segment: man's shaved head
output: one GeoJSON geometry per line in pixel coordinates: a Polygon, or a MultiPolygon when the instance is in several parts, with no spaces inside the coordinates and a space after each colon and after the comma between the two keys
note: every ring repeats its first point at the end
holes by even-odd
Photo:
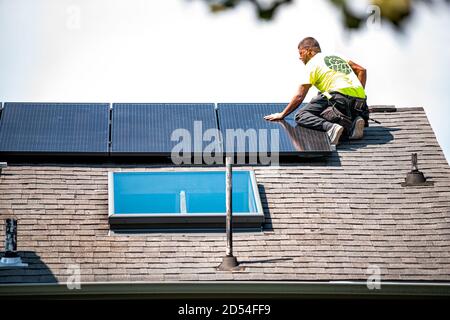
{"type": "Polygon", "coordinates": [[[321,52],[321,50],[320,46],[318,42],[315,38],[311,37],[307,37],[300,41],[300,42],[298,45],[298,49],[309,49],[317,53],[317,52],[321,52]]]}

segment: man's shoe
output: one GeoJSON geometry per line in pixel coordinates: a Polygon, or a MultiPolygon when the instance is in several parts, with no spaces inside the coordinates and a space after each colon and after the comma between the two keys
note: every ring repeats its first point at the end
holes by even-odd
{"type": "Polygon", "coordinates": [[[337,145],[342,134],[344,130],[344,127],[336,123],[327,131],[327,133],[329,138],[332,145],[337,145]]]}
{"type": "Polygon", "coordinates": [[[360,139],[363,137],[364,133],[365,122],[363,118],[361,116],[357,116],[353,122],[352,129],[351,133],[349,137],[350,140],[355,140],[360,139]]]}

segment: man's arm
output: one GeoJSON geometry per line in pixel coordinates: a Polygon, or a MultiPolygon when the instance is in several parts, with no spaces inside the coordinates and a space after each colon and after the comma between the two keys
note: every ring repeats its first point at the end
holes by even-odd
{"type": "Polygon", "coordinates": [[[366,69],[352,61],[348,61],[348,63],[357,76],[363,87],[364,88],[365,88],[367,76],[367,72],[366,69]]]}
{"type": "Polygon", "coordinates": [[[284,119],[284,118],[296,109],[303,101],[306,96],[308,91],[311,86],[310,84],[302,84],[299,88],[297,94],[293,97],[291,101],[282,112],[269,115],[265,116],[264,119],[271,121],[280,120],[284,119]]]}

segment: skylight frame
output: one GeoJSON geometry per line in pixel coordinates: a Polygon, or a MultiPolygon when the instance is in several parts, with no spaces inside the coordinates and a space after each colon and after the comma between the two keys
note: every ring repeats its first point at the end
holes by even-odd
{"type": "MultiPolygon", "coordinates": [[[[108,220],[111,230],[161,230],[182,230],[205,229],[224,229],[226,213],[141,213],[137,214],[129,213],[115,213],[114,192],[114,173],[137,172],[135,171],[110,171],[108,174],[108,220]]],[[[254,170],[236,169],[232,171],[244,171],[249,173],[250,190],[253,196],[255,212],[239,212],[233,213],[233,227],[243,229],[256,229],[261,230],[265,220],[265,218],[254,170]]],[[[212,170],[208,171],[202,170],[185,170],[181,171],[154,171],[159,173],[190,172],[221,172],[226,173],[222,170],[212,170]]],[[[140,171],[144,173],[150,171],[140,171]]],[[[225,184],[223,190],[225,191],[225,184]]]]}

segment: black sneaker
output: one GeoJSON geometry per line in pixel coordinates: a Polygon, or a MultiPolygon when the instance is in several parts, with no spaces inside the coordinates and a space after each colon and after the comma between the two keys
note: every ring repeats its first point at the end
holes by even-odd
{"type": "Polygon", "coordinates": [[[327,131],[327,133],[329,138],[332,145],[337,145],[342,134],[344,130],[344,127],[336,123],[327,131]]]}
{"type": "Polygon", "coordinates": [[[365,122],[363,118],[361,116],[357,116],[353,122],[352,129],[351,133],[349,137],[350,140],[355,140],[360,139],[363,137],[364,133],[365,122]]]}

